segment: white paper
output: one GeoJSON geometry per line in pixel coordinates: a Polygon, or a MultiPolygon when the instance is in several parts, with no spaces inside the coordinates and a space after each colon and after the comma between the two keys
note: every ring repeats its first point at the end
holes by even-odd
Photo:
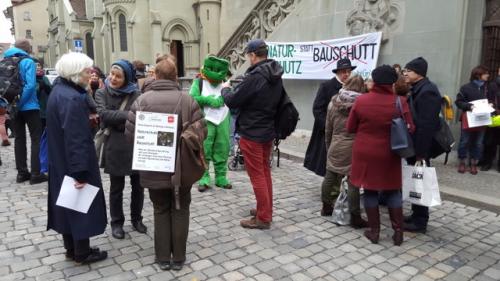
{"type": "Polygon", "coordinates": [[[477,113],[469,111],[466,112],[468,126],[469,124],[469,128],[473,128],[478,127],[487,126],[492,124],[491,115],[490,113],[486,112],[481,113],[477,113]]]}
{"type": "Polygon", "coordinates": [[[495,111],[495,110],[489,103],[487,99],[480,99],[482,100],[477,100],[470,103],[472,103],[474,107],[472,111],[474,114],[491,113],[495,111]]]}
{"type": "Polygon", "coordinates": [[[56,205],[74,210],[83,213],[87,213],[93,201],[100,188],[87,184],[81,189],[75,189],[75,180],[69,176],[65,176],[60,191],[59,196],[56,202],[56,205]]]}
{"type": "Polygon", "coordinates": [[[224,105],[223,107],[218,108],[204,107],[205,118],[208,122],[209,121],[215,125],[219,125],[226,117],[229,111],[228,107],[224,105]]]}
{"type": "Polygon", "coordinates": [[[135,170],[173,173],[175,169],[176,152],[177,142],[178,114],[155,113],[138,111],[136,114],[136,121],[132,169],[135,170]]]}

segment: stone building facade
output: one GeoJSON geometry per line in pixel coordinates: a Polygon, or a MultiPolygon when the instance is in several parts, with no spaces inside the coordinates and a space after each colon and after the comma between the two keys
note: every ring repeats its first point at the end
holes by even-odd
{"type": "MultiPolygon", "coordinates": [[[[275,42],[314,41],[338,38],[374,31],[383,31],[383,42],[379,58],[379,64],[404,64],[415,57],[424,56],[429,62],[428,75],[438,86],[442,93],[454,97],[460,85],[466,83],[471,69],[479,63],[485,63],[493,69],[500,67],[500,50],[495,49],[500,38],[500,0],[297,0],[63,0],[49,0],[49,21],[50,55],[53,63],[63,53],[72,48],[74,38],[83,40],[83,51],[94,57],[97,65],[108,71],[111,62],[120,58],[139,59],[151,65],[158,54],[171,53],[178,57],[180,76],[191,77],[199,71],[200,63],[207,54],[216,54],[230,59],[233,73],[242,73],[246,68],[243,48],[248,40],[258,37],[275,42]]],[[[301,115],[299,126],[306,135],[313,125],[312,104],[321,80],[286,80],[285,84],[301,115]]]]}
{"type": "Polygon", "coordinates": [[[12,16],[14,36],[16,39],[21,38],[25,38],[31,41],[33,48],[33,56],[42,61],[47,62],[48,58],[47,52],[48,48],[48,38],[47,34],[48,24],[47,18],[48,18],[47,8],[49,0],[16,0],[12,2],[12,16]]]}

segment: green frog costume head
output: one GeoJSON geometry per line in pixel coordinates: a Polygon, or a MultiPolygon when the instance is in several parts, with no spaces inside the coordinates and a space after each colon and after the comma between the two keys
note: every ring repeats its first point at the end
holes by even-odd
{"type": "Polygon", "coordinates": [[[229,63],[227,60],[223,59],[213,56],[209,56],[205,58],[203,66],[201,70],[202,75],[213,83],[214,82],[218,83],[224,81],[227,77],[229,70],[229,63]]]}

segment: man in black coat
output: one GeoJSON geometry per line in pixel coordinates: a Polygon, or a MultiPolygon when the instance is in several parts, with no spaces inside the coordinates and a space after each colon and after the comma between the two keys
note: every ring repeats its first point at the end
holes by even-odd
{"type": "MultiPolygon", "coordinates": [[[[439,116],[441,108],[442,97],[435,84],[426,77],[428,65],[426,59],[419,57],[406,64],[404,72],[405,81],[411,85],[411,93],[409,102],[416,128],[413,138],[416,156],[412,158],[407,159],[408,165],[413,165],[418,161],[425,161],[428,167],[430,164],[430,154],[434,135],[440,128],[440,121],[439,116]]],[[[425,233],[429,217],[429,211],[428,207],[412,204],[412,216],[405,218],[404,229],[407,231],[425,233]]]]}
{"type": "Polygon", "coordinates": [[[312,133],[305,157],[304,164],[306,168],[320,176],[324,176],[326,171],[326,156],[327,152],[325,140],[325,125],[328,105],[334,95],[337,94],[342,87],[344,82],[350,77],[351,73],[356,67],[351,65],[351,61],[347,58],[338,60],[336,68],[331,71],[337,75],[330,80],[321,84],[313,104],[314,123],[312,133]]]}

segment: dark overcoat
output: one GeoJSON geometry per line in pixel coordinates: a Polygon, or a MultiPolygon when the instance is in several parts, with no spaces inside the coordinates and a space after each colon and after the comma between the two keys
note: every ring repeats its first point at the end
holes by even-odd
{"type": "Polygon", "coordinates": [[[313,114],[315,119],[311,136],[304,160],[304,167],[305,167],[320,176],[324,176],[326,172],[326,162],[327,150],[325,140],[325,126],[328,106],[333,96],[337,94],[342,87],[342,84],[335,78],[321,84],[313,104],[313,114]]]}
{"type": "Polygon", "coordinates": [[[47,130],[49,169],[48,212],[48,229],[52,229],[61,234],[71,234],[75,240],[81,240],[104,233],[107,223],[105,199],[91,129],[89,122],[89,108],[86,101],[86,90],[62,78],[57,78],[49,98],[47,106],[47,130]],[[87,214],[82,213],[55,205],[64,179],[65,175],[81,179],[100,189],[91,205],[87,214]]]}
{"type": "Polygon", "coordinates": [[[130,94],[128,94],[129,98],[124,110],[119,110],[122,103],[125,99],[127,94],[120,95],[108,90],[107,85],[105,88],[97,90],[95,97],[97,108],[97,112],[101,121],[101,128],[109,128],[110,134],[105,143],[103,156],[105,160],[103,164],[105,173],[115,176],[121,176],[130,175],[135,172],[132,171],[133,148],[133,142],[126,140],[125,133],[125,124],[127,120],[129,110],[131,106],[140,95],[139,90],[130,94]]]}
{"type": "MultiPolygon", "coordinates": [[[[351,110],[347,123],[347,128],[348,132],[356,134],[352,150],[352,164],[351,168],[350,181],[352,185],[369,190],[381,191],[388,190],[399,190],[402,186],[402,168],[400,156],[392,152],[390,143],[391,127],[392,119],[400,114],[396,108],[396,97],[392,90],[392,85],[384,87],[375,86],[369,93],[362,95],[357,98],[351,110]]],[[[410,131],[414,130],[413,120],[405,97],[400,97],[403,109],[403,114],[405,119],[410,126],[410,131]]]]}

